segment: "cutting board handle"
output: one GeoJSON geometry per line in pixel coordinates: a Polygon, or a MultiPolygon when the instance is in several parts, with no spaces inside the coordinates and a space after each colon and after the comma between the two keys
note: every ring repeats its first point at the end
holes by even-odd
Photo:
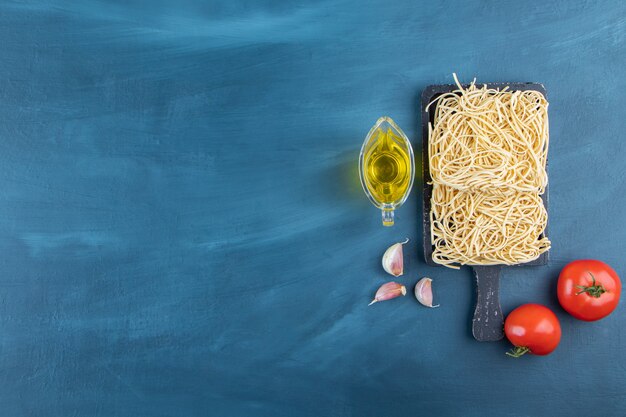
{"type": "Polygon", "coordinates": [[[499,286],[500,274],[502,267],[497,265],[491,266],[472,266],[476,279],[476,288],[477,292],[476,305],[472,325],[472,332],[475,339],[479,341],[496,341],[502,339],[504,335],[504,321],[499,300],[499,286]]]}

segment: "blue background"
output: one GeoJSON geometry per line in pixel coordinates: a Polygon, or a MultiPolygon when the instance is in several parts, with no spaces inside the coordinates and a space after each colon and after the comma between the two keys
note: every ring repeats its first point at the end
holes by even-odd
{"type": "Polygon", "coordinates": [[[626,204],[625,127],[626,3],[622,1],[319,1],[132,2],[91,0],[78,2],[4,1],[0,6],[0,403],[2,416],[399,416],[404,415],[471,416],[624,416],[626,407],[626,311],[623,304],[603,322],[581,323],[566,315],[556,301],[555,284],[560,268],[576,258],[599,258],[626,276],[624,208],[626,204]],[[362,139],[379,115],[392,116],[420,150],[418,98],[426,84],[451,83],[453,70],[464,80],[544,82],[550,99],[551,263],[546,267],[508,269],[503,273],[501,296],[504,313],[525,302],[540,302],[556,310],[563,327],[562,343],[552,356],[511,359],[504,355],[509,343],[477,343],[469,333],[474,294],[471,272],[427,267],[421,256],[420,178],[392,228],[382,228],[378,211],[367,200],[358,183],[357,158],[362,139]],[[406,272],[400,281],[411,288],[421,276],[432,276],[438,310],[423,309],[412,296],[366,307],[378,286],[389,279],[379,264],[385,247],[406,237],[406,272]]]}

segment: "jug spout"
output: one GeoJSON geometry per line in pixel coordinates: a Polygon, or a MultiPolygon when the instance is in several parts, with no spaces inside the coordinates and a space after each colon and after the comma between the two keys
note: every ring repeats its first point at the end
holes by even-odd
{"type": "Polygon", "coordinates": [[[394,224],[394,212],[393,208],[383,208],[382,211],[382,220],[383,226],[393,226],[394,224]]]}

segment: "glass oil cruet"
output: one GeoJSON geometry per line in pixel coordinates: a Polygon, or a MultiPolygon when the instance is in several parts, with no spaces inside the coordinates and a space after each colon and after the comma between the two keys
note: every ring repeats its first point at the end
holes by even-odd
{"type": "Polygon", "coordinates": [[[394,210],[405,202],[413,185],[414,173],[414,157],[411,145],[407,137],[390,117],[385,116],[379,118],[366,137],[361,149],[359,160],[359,168],[361,184],[366,194],[372,203],[382,211],[382,221],[384,226],[392,226],[394,222],[394,210]]]}

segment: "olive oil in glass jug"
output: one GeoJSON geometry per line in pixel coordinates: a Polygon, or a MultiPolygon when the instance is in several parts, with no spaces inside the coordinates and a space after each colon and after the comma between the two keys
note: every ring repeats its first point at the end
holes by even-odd
{"type": "Polygon", "coordinates": [[[370,200],[375,206],[382,210],[382,221],[384,226],[392,226],[394,222],[394,210],[406,201],[412,187],[414,176],[414,157],[411,145],[407,137],[391,118],[385,116],[380,118],[371,129],[366,137],[360,152],[359,165],[360,178],[363,189],[370,200]]]}

